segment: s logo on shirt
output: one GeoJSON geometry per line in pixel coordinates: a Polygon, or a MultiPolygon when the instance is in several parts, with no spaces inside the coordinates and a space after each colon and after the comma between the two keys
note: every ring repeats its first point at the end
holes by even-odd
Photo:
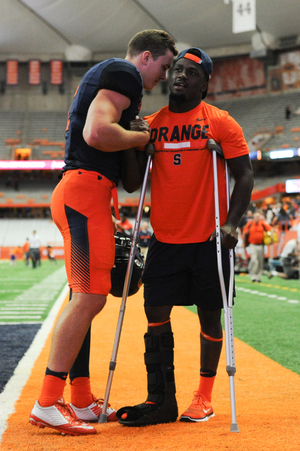
{"type": "Polygon", "coordinates": [[[176,165],[181,165],[182,161],[181,160],[181,154],[179,153],[175,154],[174,153],[173,160],[173,164],[176,165]]]}

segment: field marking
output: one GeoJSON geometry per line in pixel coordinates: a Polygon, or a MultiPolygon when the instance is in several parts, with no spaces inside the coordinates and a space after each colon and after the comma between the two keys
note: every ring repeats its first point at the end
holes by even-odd
{"type": "Polygon", "coordinates": [[[14,306],[12,307],[2,307],[1,310],[6,310],[10,311],[19,310],[32,310],[37,311],[35,310],[40,310],[44,311],[46,308],[46,306],[42,307],[38,306],[31,307],[33,306],[28,307],[30,306],[23,307],[19,306],[14,306]]]}
{"type": "Polygon", "coordinates": [[[300,302],[299,300],[291,299],[286,298],[288,297],[282,296],[278,296],[274,294],[270,294],[263,292],[262,292],[255,290],[250,290],[252,289],[236,286],[236,290],[245,292],[246,293],[255,294],[263,297],[267,297],[272,299],[276,299],[282,301],[287,301],[287,303],[294,304],[299,304],[300,302]]]}
{"type": "Polygon", "coordinates": [[[0,324],[9,324],[9,320],[13,319],[16,320],[18,319],[24,323],[24,320],[35,320],[40,323],[42,317],[42,313],[46,311],[49,306],[49,304],[53,302],[64,285],[66,280],[65,266],[61,267],[40,281],[28,288],[24,290],[13,299],[9,300],[2,300],[0,303],[0,324]],[[23,311],[27,311],[25,315],[23,311]]]}
{"type": "Polygon", "coordinates": [[[40,354],[51,331],[54,323],[62,305],[69,293],[68,284],[63,289],[35,337],[31,345],[20,361],[15,370],[13,375],[5,386],[4,390],[0,395],[0,403],[1,407],[0,412],[0,442],[4,432],[5,432],[7,425],[7,419],[15,410],[14,406],[31,374],[34,363],[40,354]]]}
{"type": "MultiPolygon", "coordinates": [[[[20,316],[20,315],[2,316],[1,314],[0,319],[4,320],[5,319],[13,319],[18,320],[16,319],[22,320],[20,319],[40,320],[36,322],[38,323],[41,322],[42,315],[37,316],[33,315],[20,316]]],[[[8,325],[12,324],[10,322],[4,323],[2,321],[1,325],[8,324],[8,325]]],[[[18,324],[20,324],[19,322],[18,324]]]]}

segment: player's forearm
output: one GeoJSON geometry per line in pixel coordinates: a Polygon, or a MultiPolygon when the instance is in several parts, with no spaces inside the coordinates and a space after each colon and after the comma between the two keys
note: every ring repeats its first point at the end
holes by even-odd
{"type": "Polygon", "coordinates": [[[150,136],[148,131],[136,131],[126,130],[117,123],[111,123],[106,125],[106,124],[96,127],[86,126],[83,131],[83,136],[88,145],[96,149],[106,152],[114,152],[135,147],[143,148],[148,143],[150,136]]]}
{"type": "Polygon", "coordinates": [[[132,149],[128,149],[123,151],[122,159],[121,178],[124,189],[128,192],[131,193],[139,189],[143,181],[143,176],[145,172],[147,159],[146,154],[143,152],[132,149]]]}
{"type": "Polygon", "coordinates": [[[237,228],[240,221],[243,215],[247,209],[250,203],[253,186],[253,179],[251,174],[246,173],[236,182],[231,196],[230,205],[229,211],[227,217],[226,224],[231,226],[237,228]]]}

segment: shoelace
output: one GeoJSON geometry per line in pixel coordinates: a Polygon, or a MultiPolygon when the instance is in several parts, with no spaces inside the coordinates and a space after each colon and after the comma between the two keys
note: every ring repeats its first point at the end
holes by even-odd
{"type": "Polygon", "coordinates": [[[64,406],[70,416],[75,419],[78,420],[78,419],[74,411],[70,405],[68,404],[67,404],[64,406]]]}
{"type": "MultiPolygon", "coordinates": [[[[93,394],[93,401],[101,406],[102,406],[104,402],[104,398],[99,398],[97,399],[93,394]]],[[[108,403],[107,407],[110,407],[110,404],[108,403]]]]}
{"type": "Polygon", "coordinates": [[[199,408],[207,407],[205,406],[205,402],[202,398],[200,394],[196,391],[192,394],[194,394],[194,398],[192,402],[192,405],[198,408],[201,407],[199,408]]]}
{"type": "Polygon", "coordinates": [[[75,422],[73,421],[81,423],[83,422],[79,419],[78,418],[74,411],[70,405],[64,402],[64,400],[59,400],[58,403],[60,406],[64,408],[67,414],[70,418],[70,421],[73,422],[75,422]]]}

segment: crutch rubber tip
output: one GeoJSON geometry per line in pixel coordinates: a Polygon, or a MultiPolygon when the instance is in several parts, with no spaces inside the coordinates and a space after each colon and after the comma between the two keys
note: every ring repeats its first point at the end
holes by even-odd
{"type": "Polygon", "coordinates": [[[239,432],[239,428],[237,423],[232,423],[230,428],[230,432],[239,432]]]}
{"type": "Polygon", "coordinates": [[[107,414],[103,413],[101,413],[99,417],[98,423],[107,423],[107,414]]]}

